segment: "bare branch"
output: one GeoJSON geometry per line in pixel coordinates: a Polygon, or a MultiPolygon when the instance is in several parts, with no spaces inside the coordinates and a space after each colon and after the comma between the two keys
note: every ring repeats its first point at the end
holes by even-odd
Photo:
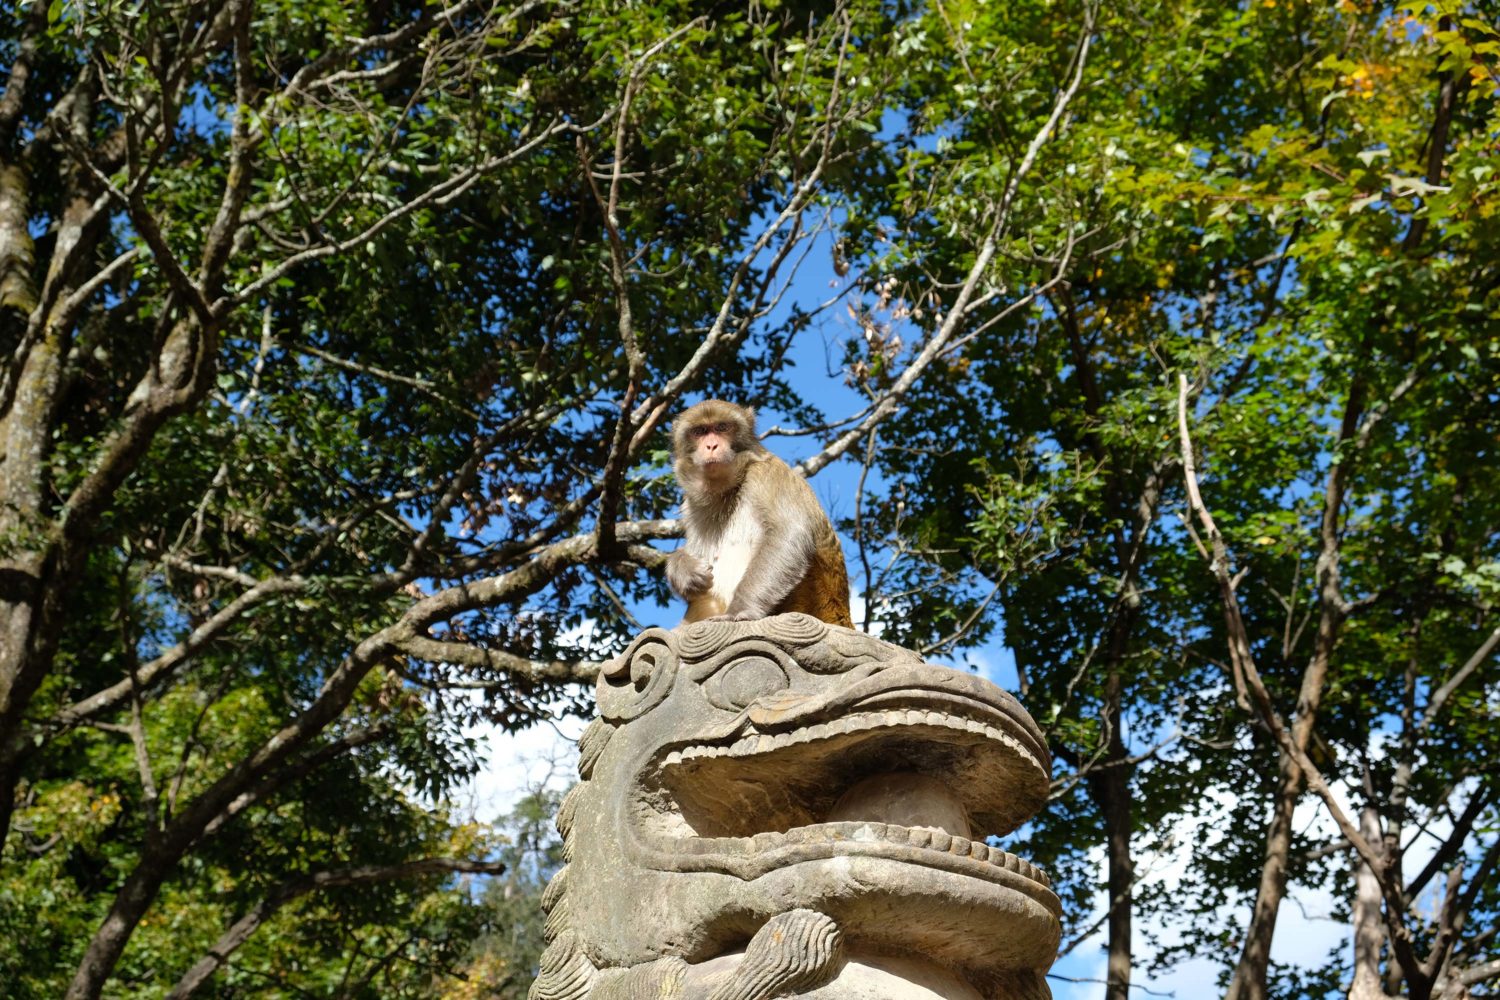
{"type": "Polygon", "coordinates": [[[1418,725],[1419,732],[1425,733],[1444,709],[1449,698],[1484,662],[1500,643],[1500,626],[1496,626],[1469,658],[1433,695],[1418,725]]]}
{"type": "MultiPolygon", "coordinates": [[[[413,657],[433,663],[452,663],[472,669],[501,673],[513,679],[571,681],[591,684],[596,678],[601,664],[591,661],[536,661],[498,649],[475,646],[467,643],[442,641],[422,636],[410,636],[397,641],[397,648],[413,657]]],[[[496,681],[466,682],[456,684],[442,683],[441,686],[495,687],[496,681]]]]}
{"type": "Polygon", "coordinates": [[[1036,133],[1008,182],[994,219],[953,305],[936,332],[865,418],[836,438],[817,454],[794,467],[800,474],[810,477],[840,457],[868,433],[871,427],[888,418],[931,363],[946,352],[961,323],[971,311],[971,300],[994,255],[997,241],[1006,231],[1014,197],[1021,183],[1030,172],[1041,149],[1051,137],[1081,85],[1093,33],[1095,7],[1086,7],[1085,23],[1080,35],[1071,80],[1055,100],[1049,117],[1036,133]]]}
{"type": "Polygon", "coordinates": [[[520,146],[502,155],[488,157],[477,164],[457,172],[367,225],[356,235],[316,246],[289,256],[273,267],[263,270],[259,278],[215,301],[211,307],[215,315],[224,315],[237,305],[250,300],[298,267],[308,262],[344,253],[364,245],[399,221],[426,206],[447,204],[472,187],[478,180],[533,151],[555,135],[571,131],[588,131],[598,125],[574,126],[555,118],[541,131],[520,146]]]}
{"type": "Polygon", "coordinates": [[[315,890],[404,879],[430,875],[461,873],[497,876],[505,872],[505,865],[499,862],[439,857],[430,857],[392,865],[378,866],[360,866],[316,872],[284,883],[271,892],[224,931],[204,956],[189,969],[167,995],[168,1000],[185,1000],[197,993],[262,924],[286,904],[315,890]]]}
{"type": "MultiPolygon", "coordinates": [[[[811,203],[833,158],[832,143],[835,119],[834,110],[840,97],[840,84],[849,47],[849,27],[846,19],[832,88],[824,112],[822,151],[803,180],[798,184],[782,209],[742,255],[731,277],[713,323],[692,356],[664,386],[650,396],[631,413],[630,422],[636,429],[630,441],[630,453],[636,453],[654,431],[688,386],[695,384],[722,348],[736,342],[748,332],[748,318],[731,329],[728,325],[731,309],[755,262],[784,228],[792,224],[794,235],[796,221],[811,203]]],[[[764,281],[772,281],[780,265],[790,253],[796,239],[785,239],[765,270],[764,281]]]]}
{"type": "Polygon", "coordinates": [[[220,636],[249,609],[272,598],[302,590],[308,583],[303,577],[294,576],[274,577],[259,582],[247,589],[192,630],[187,637],[134,671],[132,676],[58,711],[52,720],[52,725],[65,728],[73,726],[117,707],[138,687],[144,689],[161,680],[205,646],[220,636]]]}

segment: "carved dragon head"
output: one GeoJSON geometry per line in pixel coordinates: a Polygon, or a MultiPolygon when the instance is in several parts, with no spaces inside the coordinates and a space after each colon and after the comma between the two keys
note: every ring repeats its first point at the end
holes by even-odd
{"type": "Polygon", "coordinates": [[[836,919],[850,953],[927,955],[981,986],[1049,967],[1058,945],[1060,905],[1044,873],[984,839],[1010,833],[1043,806],[1051,765],[1041,732],[1012,696],[978,677],[927,663],[905,649],[800,614],[788,614],[749,623],[697,623],[677,631],[648,630],[600,673],[597,690],[599,716],[580,740],[580,781],[557,817],[569,861],[547,892],[551,944],[533,997],[562,1000],[585,996],[596,970],[636,966],[669,956],[700,964],[742,946],[768,919],[796,908],[817,911],[836,919]]]}

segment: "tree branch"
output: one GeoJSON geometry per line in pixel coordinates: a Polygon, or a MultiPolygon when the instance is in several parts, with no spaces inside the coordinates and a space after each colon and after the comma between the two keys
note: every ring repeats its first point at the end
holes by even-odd
{"type": "Polygon", "coordinates": [[[387,866],[361,866],[321,871],[285,882],[271,892],[224,931],[204,956],[189,969],[167,995],[167,1000],[185,1000],[197,993],[262,924],[288,903],[315,890],[405,879],[427,875],[461,873],[495,876],[503,874],[506,869],[503,863],[442,857],[431,857],[387,866]]]}

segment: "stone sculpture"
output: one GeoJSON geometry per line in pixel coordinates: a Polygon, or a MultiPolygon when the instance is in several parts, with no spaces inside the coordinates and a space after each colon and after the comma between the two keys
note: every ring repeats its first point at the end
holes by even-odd
{"type": "Polygon", "coordinates": [[[798,613],[747,622],[700,622],[675,631],[649,629],[601,672],[597,688],[598,717],[580,738],[580,781],[562,803],[557,820],[568,860],[544,893],[548,941],[531,1000],[757,1000],[792,996],[825,1000],[1050,1000],[1044,977],[1058,947],[1060,903],[1039,868],[984,841],[1013,830],[1042,806],[1048,790],[1050,760],[1040,730],[1012,696],[976,676],[926,663],[909,650],[798,613]]]}

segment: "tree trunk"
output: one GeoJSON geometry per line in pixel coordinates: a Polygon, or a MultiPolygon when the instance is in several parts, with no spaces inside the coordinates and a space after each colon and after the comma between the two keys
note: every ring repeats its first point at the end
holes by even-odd
{"type": "MultiPolygon", "coordinates": [[[[64,361],[71,342],[71,321],[58,319],[56,310],[43,303],[44,315],[32,315],[27,322],[40,333],[20,358],[14,393],[0,420],[0,536],[11,541],[10,551],[0,557],[0,844],[6,840],[24,760],[34,745],[23,724],[32,697],[51,669],[61,632],[69,581],[77,575],[76,559],[60,555],[59,534],[49,504],[47,479],[52,440],[62,388],[64,361]]],[[[67,295],[79,260],[96,244],[102,225],[85,193],[72,197],[60,221],[44,284],[50,304],[67,295]]],[[[26,206],[16,207],[13,199],[26,197],[26,178],[13,179],[9,167],[0,172],[0,204],[25,220],[26,206]]],[[[18,259],[8,244],[0,247],[7,293],[21,280],[10,269],[18,259]]],[[[7,222],[0,218],[0,235],[7,231],[7,222]]],[[[35,289],[28,275],[25,287],[35,289]]]]}
{"type": "MultiPolygon", "coordinates": [[[[1243,950],[1226,994],[1226,1000],[1266,1000],[1271,944],[1281,902],[1285,895],[1294,811],[1302,790],[1303,777],[1297,763],[1284,751],[1279,751],[1279,777],[1259,887],[1243,950]]],[[[1291,742],[1304,754],[1313,736],[1332,656],[1347,611],[1340,584],[1341,535],[1338,531],[1350,456],[1332,464],[1326,483],[1320,528],[1320,541],[1316,572],[1319,618],[1312,654],[1302,675],[1294,718],[1290,727],[1291,742]]],[[[1364,410],[1365,387],[1358,374],[1351,383],[1333,453],[1338,454],[1345,444],[1355,440],[1364,410]]]]}
{"type": "Polygon", "coordinates": [[[65,1000],[97,1000],[136,926],[158,894],[164,880],[180,857],[182,850],[166,851],[157,846],[144,851],[139,862],[120,889],[106,918],[91,940],[65,996],[65,1000]]]}
{"type": "Polygon", "coordinates": [[[1250,923],[1240,957],[1224,1000],[1268,1000],[1267,977],[1270,949],[1280,904],[1285,894],[1288,858],[1293,829],[1293,813],[1300,793],[1301,781],[1300,771],[1289,757],[1282,753],[1280,759],[1278,785],[1267,839],[1261,876],[1250,923]]]}
{"type": "Polygon", "coordinates": [[[29,179],[23,168],[14,164],[0,164],[0,313],[15,311],[24,317],[29,315],[37,306],[37,292],[34,278],[35,264],[35,247],[29,228],[29,179]]]}
{"type": "Polygon", "coordinates": [[[1106,835],[1108,878],[1108,952],[1105,1000],[1125,1000],[1129,997],[1132,971],[1132,938],[1134,863],[1131,850],[1132,814],[1126,749],[1121,732],[1121,682],[1118,670],[1112,670],[1107,682],[1105,719],[1110,731],[1109,748],[1094,787],[1094,793],[1102,814],[1106,835]]]}
{"type": "MultiPolygon", "coordinates": [[[[1381,911],[1382,901],[1381,887],[1375,874],[1366,863],[1359,863],[1355,875],[1355,895],[1352,908],[1352,921],[1354,940],[1354,974],[1347,1000],[1386,1000],[1387,996],[1382,986],[1380,971],[1380,956],[1385,937],[1385,930],[1381,911]]],[[[1361,815],[1361,834],[1372,843],[1379,842],[1382,835],[1380,820],[1373,806],[1366,805],[1361,815]]]]}
{"type": "Polygon", "coordinates": [[[12,541],[0,561],[0,741],[0,843],[8,832],[21,761],[32,746],[22,724],[26,709],[50,667],[59,629],[46,627],[44,611],[56,602],[50,580],[56,567],[49,523],[43,512],[43,484],[64,347],[61,334],[51,328],[33,344],[26,357],[9,410],[0,424],[0,536],[12,541]]]}

